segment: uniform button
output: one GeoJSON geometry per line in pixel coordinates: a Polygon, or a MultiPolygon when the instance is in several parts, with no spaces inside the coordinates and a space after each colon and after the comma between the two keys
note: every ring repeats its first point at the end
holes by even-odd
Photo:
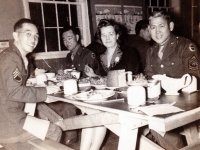
{"type": "Polygon", "coordinates": [[[153,66],[152,64],[151,67],[153,66]]]}
{"type": "Polygon", "coordinates": [[[171,64],[174,65],[174,63],[171,64]]]}
{"type": "Polygon", "coordinates": [[[80,64],[77,65],[80,66],[80,64]]]}
{"type": "Polygon", "coordinates": [[[160,67],[163,68],[164,66],[162,63],[160,67]]]}

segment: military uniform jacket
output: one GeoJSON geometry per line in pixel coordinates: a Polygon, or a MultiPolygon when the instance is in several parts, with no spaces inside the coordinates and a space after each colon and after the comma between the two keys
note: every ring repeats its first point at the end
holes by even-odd
{"type": "Polygon", "coordinates": [[[159,46],[156,42],[151,48],[148,49],[146,60],[146,70],[145,68],[146,75],[151,76],[155,74],[165,74],[170,77],[179,78],[183,75],[187,73],[188,73],[197,77],[200,77],[199,67],[199,63],[200,59],[199,52],[194,43],[187,39],[182,37],[177,37],[172,34],[164,50],[162,60],[158,57],[159,46]]]}
{"type": "Polygon", "coordinates": [[[88,66],[92,68],[96,74],[100,74],[98,72],[98,62],[96,58],[96,55],[88,49],[82,46],[81,45],[75,55],[73,61],[71,58],[71,53],[68,54],[66,58],[66,62],[67,68],[65,69],[68,69],[77,68],[75,69],[81,72],[81,77],[87,77],[87,76],[84,72],[85,65],[88,64],[88,66]]]}
{"type": "Polygon", "coordinates": [[[24,111],[23,110],[26,102],[30,103],[33,102],[41,102],[46,100],[47,93],[46,92],[46,88],[38,88],[25,86],[26,81],[27,77],[27,72],[25,69],[24,63],[20,52],[13,44],[12,47],[6,49],[2,52],[0,54],[0,142],[2,141],[1,139],[3,139],[18,136],[25,132],[26,132],[23,128],[24,123],[26,115],[24,111]]]}

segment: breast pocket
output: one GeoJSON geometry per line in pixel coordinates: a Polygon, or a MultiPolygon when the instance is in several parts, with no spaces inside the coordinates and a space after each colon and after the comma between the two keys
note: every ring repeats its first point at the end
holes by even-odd
{"type": "MultiPolygon", "coordinates": [[[[167,74],[169,74],[174,77],[180,77],[184,74],[184,70],[186,70],[182,67],[184,67],[184,65],[181,59],[176,57],[172,57],[172,58],[165,60],[163,63],[166,69],[167,74]]],[[[185,67],[187,67],[186,65],[185,67]]]]}

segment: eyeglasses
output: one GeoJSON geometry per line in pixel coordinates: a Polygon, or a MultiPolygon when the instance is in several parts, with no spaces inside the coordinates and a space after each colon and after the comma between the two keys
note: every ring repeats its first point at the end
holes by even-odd
{"type": "Polygon", "coordinates": [[[38,40],[39,39],[39,35],[37,34],[33,35],[35,34],[31,34],[33,33],[29,31],[22,32],[18,31],[18,33],[24,33],[28,39],[32,37],[33,36],[35,40],[38,40]]]}

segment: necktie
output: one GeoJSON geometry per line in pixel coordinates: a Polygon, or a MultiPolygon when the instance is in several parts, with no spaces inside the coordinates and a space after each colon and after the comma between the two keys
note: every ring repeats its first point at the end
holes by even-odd
{"type": "Polygon", "coordinates": [[[71,54],[71,58],[73,61],[74,57],[74,53],[71,54]]]}
{"type": "Polygon", "coordinates": [[[161,45],[159,49],[158,56],[161,60],[163,55],[164,46],[161,45]]]}

